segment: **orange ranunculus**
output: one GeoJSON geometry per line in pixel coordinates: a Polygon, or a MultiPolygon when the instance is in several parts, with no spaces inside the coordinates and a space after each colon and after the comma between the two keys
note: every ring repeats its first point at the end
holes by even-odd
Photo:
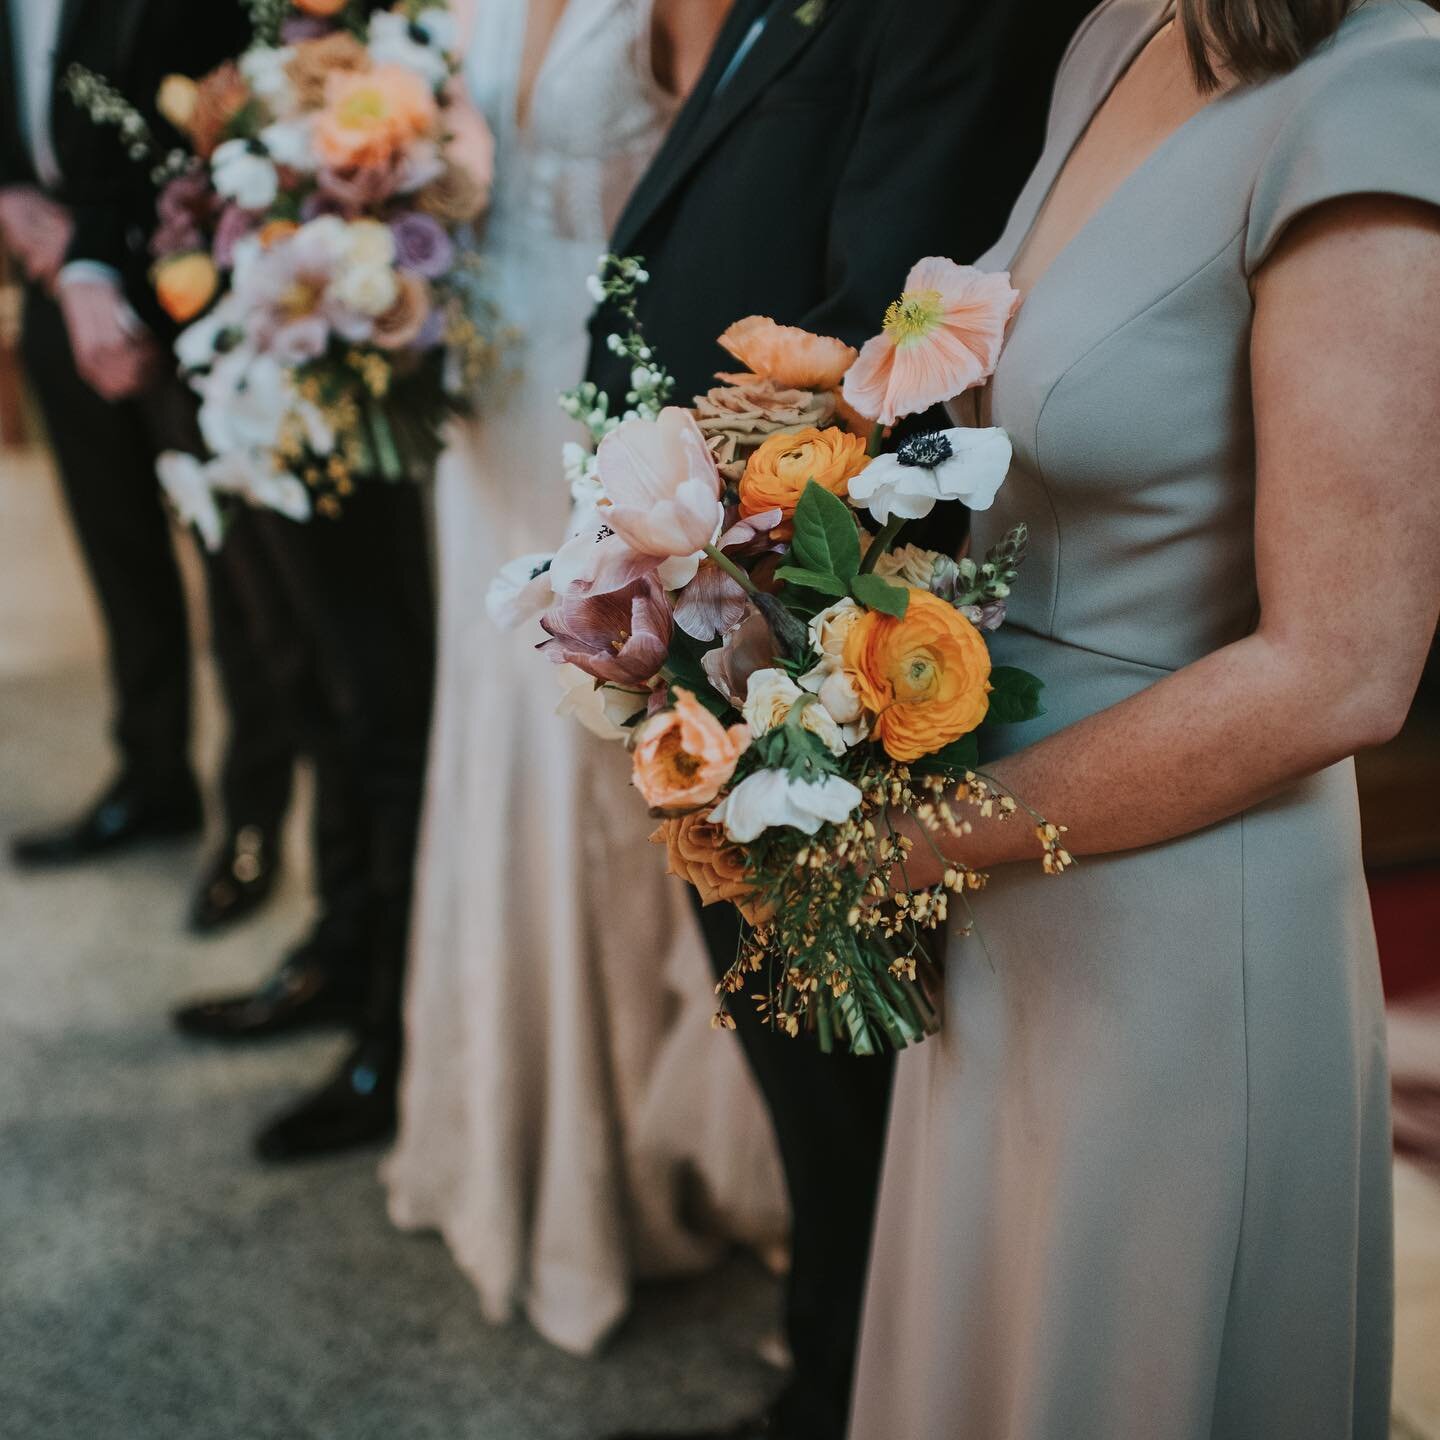
{"type": "Polygon", "coordinates": [[[219,276],[215,265],[208,253],[190,252],[165,259],[155,267],[153,279],[158,301],[167,315],[178,324],[186,324],[202,313],[214,298],[219,286],[219,276]]]}
{"type": "Polygon", "coordinates": [[[278,219],[267,222],[259,232],[258,238],[262,247],[267,250],[296,234],[299,228],[298,223],[288,220],[278,219]]]}
{"type": "Polygon", "coordinates": [[[156,107],[161,115],[177,130],[185,134],[189,134],[198,102],[199,87],[192,78],[178,74],[172,74],[165,76],[156,95],[156,107]]]}
{"type": "Polygon", "coordinates": [[[750,458],[739,487],[741,516],[750,517],[778,509],[785,514],[785,523],[773,532],[780,538],[787,538],[792,532],[790,518],[811,479],[840,498],[848,496],[849,482],[870,464],[865,439],[836,428],[823,430],[811,428],[791,434],[776,434],[759,447],[750,458]]]}
{"type": "Polygon", "coordinates": [[[988,714],[991,664],[988,648],[976,627],[952,606],[929,592],[912,590],[905,619],[870,611],[849,630],[844,649],[844,666],[865,709],[876,715],[872,732],[892,758],[905,764],[936,752],[975,730],[988,714]]]}
{"type": "Polygon", "coordinates": [[[327,19],[332,18],[344,10],[350,0],[294,0],[295,7],[303,13],[315,18],[327,19]]]}
{"type": "Polygon", "coordinates": [[[734,772],[737,762],[751,742],[749,727],[742,724],[727,729],[687,691],[676,688],[677,706],[653,717],[640,727],[633,755],[634,783],[653,810],[679,812],[697,809],[715,800],[734,772]]]}
{"type": "Polygon", "coordinates": [[[331,75],[326,84],[326,108],[317,116],[313,142],[323,162],[336,168],[388,164],[405,146],[433,131],[439,114],[433,94],[419,74],[397,65],[382,65],[368,72],[331,75]]]}
{"type": "Polygon", "coordinates": [[[719,339],[719,344],[740,362],[755,377],[770,380],[782,388],[823,392],[837,389],[859,353],[838,339],[815,335],[797,327],[783,326],[766,317],[752,316],[731,326],[719,339]]]}
{"type": "Polygon", "coordinates": [[[301,41],[293,47],[293,53],[284,68],[301,110],[319,109],[324,104],[330,75],[368,72],[372,67],[371,57],[363,44],[347,31],[339,32],[301,41]]]}
{"type": "Polygon", "coordinates": [[[669,854],[668,873],[686,881],[697,891],[703,906],[724,902],[734,902],[748,922],[755,926],[769,918],[769,909],[758,899],[754,886],[746,879],[747,861],[744,851],[729,840],[722,826],[711,822],[703,811],[666,820],[651,838],[652,843],[665,845],[669,854]]]}

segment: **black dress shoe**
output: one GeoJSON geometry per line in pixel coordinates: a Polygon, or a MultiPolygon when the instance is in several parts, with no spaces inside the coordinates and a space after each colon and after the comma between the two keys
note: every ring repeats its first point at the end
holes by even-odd
{"type": "Polygon", "coordinates": [[[12,842],[12,857],[17,865],[31,868],[60,867],[111,854],[139,843],[188,837],[200,832],[204,818],[200,796],[192,781],[160,793],[130,777],[122,776],[80,817],[52,830],[19,837],[12,842]]]}
{"type": "Polygon", "coordinates": [[[606,1437],[606,1440],[784,1440],[784,1435],[778,1428],[773,1415],[768,1414],[750,1418],[728,1428],[699,1431],[627,1432],[606,1437]]]}
{"type": "Polygon", "coordinates": [[[278,840],[274,830],[247,824],[231,834],[206,868],[191,905],[188,927],[196,934],[210,934],[236,923],[255,912],[272,893],[279,870],[278,840]]]}
{"type": "Polygon", "coordinates": [[[202,1038],[235,1041],[267,1038],[313,1028],[358,1024],[364,1010],[364,996],[352,957],[337,957],[310,945],[293,953],[269,980],[255,992],[185,1005],[174,1012],[173,1021],[181,1032],[202,1038]]]}
{"type": "Polygon", "coordinates": [[[396,1130],[399,1060],[395,1046],[379,1047],[362,1042],[346,1059],[334,1077],[314,1095],[277,1118],[256,1136],[256,1155],[266,1162],[281,1163],[338,1154],[388,1141],[396,1130]]]}

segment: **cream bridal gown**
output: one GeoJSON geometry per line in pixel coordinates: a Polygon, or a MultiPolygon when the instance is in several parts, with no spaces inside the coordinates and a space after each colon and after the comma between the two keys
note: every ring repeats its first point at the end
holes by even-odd
{"type": "Polygon", "coordinates": [[[497,137],[497,187],[483,252],[506,323],[520,332],[516,376],[442,462],[436,497],[441,599],[440,678],[417,898],[407,1015],[408,1055],[398,1147],[384,1169],[397,1224],[441,1231],[495,1323],[521,1310],[553,1344],[588,1353],[625,1313],[635,1277],[692,1272],[712,1262],[726,1238],[769,1246],[785,1233],[782,1187],[768,1123],[732,1037],[711,1034],[712,982],[685,896],[646,839],[653,826],[629,784],[627,756],[555,712],[563,694],[532,633],[502,633],[486,618],[486,588],[506,559],[556,548],[566,529],[569,498],[560,467],[563,441],[580,438],[556,400],[584,371],[589,277],[616,216],[659,143],[676,105],[652,79],[649,0],[571,0],[547,51],[523,125],[517,119],[527,0],[474,0],[465,79],[497,137]]]}

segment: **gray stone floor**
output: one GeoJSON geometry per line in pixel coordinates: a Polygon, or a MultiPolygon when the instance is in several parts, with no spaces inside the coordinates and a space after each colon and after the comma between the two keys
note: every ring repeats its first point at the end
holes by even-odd
{"type": "MultiPolygon", "coordinates": [[[[519,1324],[499,1331],[482,1325],[472,1293],[436,1240],[398,1235],[387,1222],[373,1156],[266,1172],[246,1152],[251,1129],[330,1064],[337,1042],[317,1039],[221,1052],[181,1040],[166,1027],[166,1009],[176,997],[256,976],[303,923],[303,901],[294,876],[273,912],[240,934],[210,945],[182,939],[177,920],[195,849],[177,845],[71,874],[30,877],[0,867],[0,1436],[5,1440],[380,1440],[581,1440],[628,1422],[697,1424],[759,1404],[775,1376],[753,1356],[753,1342],[774,1324],[774,1285],[756,1266],[739,1260],[706,1281],[648,1292],[607,1356],[591,1364],[562,1357],[519,1324]]],[[[82,800],[102,769],[100,677],[92,669],[0,683],[0,835],[82,800]]]]}

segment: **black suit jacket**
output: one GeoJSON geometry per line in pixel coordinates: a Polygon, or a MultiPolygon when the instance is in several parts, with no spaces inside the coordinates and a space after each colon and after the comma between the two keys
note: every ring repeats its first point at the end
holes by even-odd
{"type": "MultiPolygon", "coordinates": [[[[779,0],[762,38],[717,96],[717,83],[766,0],[738,0],[701,81],[612,236],[616,253],[642,255],[652,278],[640,298],[640,317],[659,356],[676,375],[681,402],[707,388],[716,369],[734,368],[714,340],[731,322],[756,313],[859,344],[877,332],[913,261],[935,254],[970,262],[992,245],[1041,150],[1051,88],[1063,52],[1093,0],[826,0],[822,6],[779,0]]],[[[628,367],[604,346],[615,318],[602,310],[594,317],[588,374],[619,404],[628,388],[628,367]]]]}
{"type": "MultiPolygon", "coordinates": [[[[153,161],[131,159],[113,127],[97,125],[71,101],[62,81],[69,66],[78,62],[104,77],[144,115],[163,151],[184,143],[159,114],[155,103],[160,83],[169,73],[198,77],[241,52],[250,41],[250,22],[238,0],[64,0],[52,76],[51,135],[62,178],[58,197],[69,206],[76,222],[69,258],[97,260],[120,272],[129,298],[147,319],[159,320],[147,278],[150,265],[148,242],[155,223],[155,189],[149,175],[153,161]]],[[[20,139],[13,78],[10,7],[27,0],[0,0],[0,82],[5,86],[0,105],[0,170],[5,183],[35,179],[20,139]]]]}

